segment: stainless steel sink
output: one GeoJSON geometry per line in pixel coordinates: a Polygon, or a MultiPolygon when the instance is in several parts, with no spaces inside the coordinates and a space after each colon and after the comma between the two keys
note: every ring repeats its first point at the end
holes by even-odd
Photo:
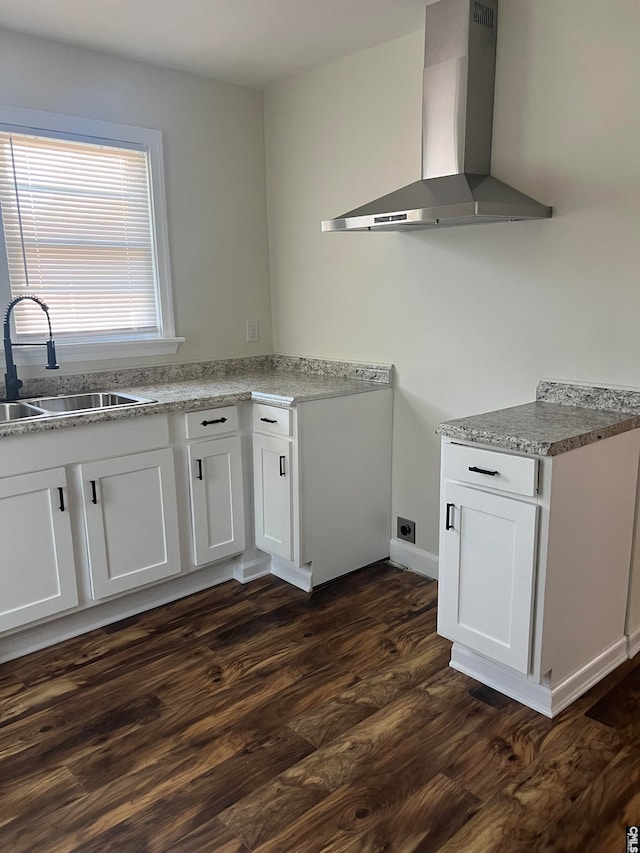
{"type": "Polygon", "coordinates": [[[26,403],[18,402],[4,402],[0,404],[0,422],[6,422],[35,417],[43,417],[46,413],[41,409],[26,403]]]}
{"type": "Polygon", "coordinates": [[[116,407],[139,405],[154,402],[154,400],[123,393],[109,392],[88,392],[73,395],[59,396],[33,399],[29,400],[29,404],[43,410],[48,414],[66,414],[82,412],[89,410],[109,409],[116,407]]]}

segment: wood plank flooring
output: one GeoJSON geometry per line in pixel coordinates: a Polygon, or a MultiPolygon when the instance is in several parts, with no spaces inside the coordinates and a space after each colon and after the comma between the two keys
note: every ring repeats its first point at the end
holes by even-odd
{"type": "Polygon", "coordinates": [[[4,853],[268,853],[458,851],[513,853],[520,851],[625,851],[624,826],[640,821],[640,659],[628,662],[552,722],[447,667],[450,645],[436,634],[436,584],[381,562],[319,589],[309,596],[271,577],[243,586],[232,582],[0,666],[0,850],[4,853]]]}

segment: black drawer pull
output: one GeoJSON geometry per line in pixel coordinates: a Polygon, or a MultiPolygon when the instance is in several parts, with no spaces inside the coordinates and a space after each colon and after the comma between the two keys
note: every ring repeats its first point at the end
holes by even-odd
{"type": "Polygon", "coordinates": [[[265,417],[261,417],[260,419],[261,421],[266,423],[275,424],[277,423],[277,419],[270,419],[265,417]]]}
{"type": "Polygon", "coordinates": [[[63,487],[58,487],[59,495],[59,508],[61,512],[65,512],[64,496],[63,487]]]}
{"type": "Polygon", "coordinates": [[[228,420],[225,416],[220,418],[211,420],[203,420],[201,423],[202,426],[206,426],[214,424],[223,423],[224,423],[228,420]]]}
{"type": "Polygon", "coordinates": [[[454,503],[447,503],[446,506],[445,530],[453,529],[453,524],[451,520],[451,511],[454,507],[454,503]]]}
{"type": "Polygon", "coordinates": [[[203,480],[203,478],[202,459],[197,459],[196,461],[198,466],[198,470],[197,479],[199,480],[203,480]]]}
{"type": "Polygon", "coordinates": [[[92,492],[92,497],[91,501],[94,505],[97,504],[96,480],[92,480],[90,481],[92,492]]]}
{"type": "Polygon", "coordinates": [[[495,470],[489,470],[481,468],[475,466],[471,466],[467,469],[471,472],[478,473],[490,476],[494,476],[499,475],[499,471],[495,470]]]}
{"type": "Polygon", "coordinates": [[[285,456],[280,454],[279,459],[279,474],[281,477],[285,476],[285,456]]]}

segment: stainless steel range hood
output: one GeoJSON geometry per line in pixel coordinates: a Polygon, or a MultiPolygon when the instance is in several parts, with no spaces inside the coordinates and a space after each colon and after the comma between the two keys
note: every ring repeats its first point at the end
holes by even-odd
{"type": "Polygon", "coordinates": [[[498,0],[439,0],[426,8],[425,61],[423,84],[422,179],[334,219],[322,222],[322,231],[350,231],[357,230],[394,231],[475,223],[550,218],[551,209],[490,176],[498,0]]]}

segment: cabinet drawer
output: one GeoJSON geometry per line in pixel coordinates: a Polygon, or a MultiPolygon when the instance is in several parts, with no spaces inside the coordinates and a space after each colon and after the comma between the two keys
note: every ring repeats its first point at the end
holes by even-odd
{"type": "Polygon", "coordinates": [[[292,426],[291,411],[288,409],[260,404],[253,404],[253,426],[254,432],[258,432],[283,436],[290,436],[292,433],[292,426]]]}
{"type": "Polygon", "coordinates": [[[537,459],[529,458],[456,444],[445,444],[443,448],[443,476],[447,479],[451,479],[526,496],[534,496],[537,491],[537,459]]]}
{"type": "Polygon", "coordinates": [[[186,435],[189,439],[214,436],[237,431],[239,427],[237,406],[228,406],[188,413],[185,416],[185,425],[186,435]]]}

